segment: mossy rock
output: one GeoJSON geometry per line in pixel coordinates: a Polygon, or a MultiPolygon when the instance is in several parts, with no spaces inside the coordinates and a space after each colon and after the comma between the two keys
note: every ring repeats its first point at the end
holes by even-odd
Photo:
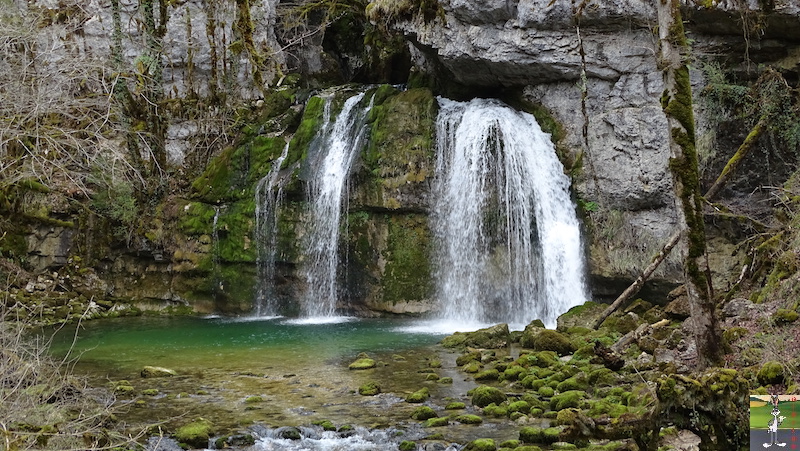
{"type": "Polygon", "coordinates": [[[495,403],[491,403],[483,408],[483,414],[490,416],[500,418],[506,417],[508,415],[508,411],[506,406],[501,404],[500,406],[495,403]]]}
{"type": "Polygon", "coordinates": [[[460,423],[465,424],[480,424],[483,422],[482,418],[476,415],[470,414],[462,414],[464,415],[459,415],[454,418],[454,420],[460,423]]]}
{"type": "Polygon", "coordinates": [[[335,431],[338,429],[337,428],[331,421],[327,419],[322,420],[311,421],[313,425],[320,426],[325,431],[335,431]]]}
{"type": "Polygon", "coordinates": [[[399,451],[416,451],[417,447],[416,442],[406,440],[401,442],[398,446],[399,451]]]}
{"type": "Polygon", "coordinates": [[[472,361],[468,363],[461,369],[465,372],[471,374],[479,373],[482,367],[481,364],[477,361],[472,361]]]}
{"type": "Polygon", "coordinates": [[[503,380],[513,381],[520,380],[527,376],[528,372],[525,368],[519,365],[512,365],[504,370],[503,375],[503,380]]]}
{"type": "Polygon", "coordinates": [[[406,397],[405,401],[409,403],[421,403],[426,401],[430,396],[429,391],[427,387],[424,387],[412,393],[406,397]]]}
{"type": "Polygon", "coordinates": [[[511,341],[510,332],[507,324],[500,324],[491,327],[477,330],[477,331],[465,333],[458,332],[451,336],[445,337],[442,341],[442,346],[449,348],[464,347],[471,347],[485,349],[494,349],[506,347],[511,341]]]}
{"type": "Polygon", "coordinates": [[[428,373],[425,378],[426,381],[438,381],[440,378],[437,374],[433,373],[428,373]]]}
{"type": "Polygon", "coordinates": [[[423,425],[425,428],[446,426],[450,423],[448,417],[438,417],[434,418],[431,418],[425,421],[423,425]]]}
{"type": "Polygon", "coordinates": [[[195,448],[207,448],[209,444],[209,439],[214,432],[213,426],[211,422],[205,419],[200,419],[180,427],[175,434],[175,439],[180,443],[184,443],[195,448]]]}
{"type": "Polygon", "coordinates": [[[511,413],[516,412],[529,413],[531,408],[530,404],[527,401],[522,400],[518,401],[512,402],[508,405],[507,411],[511,413]]]}
{"type": "Polygon", "coordinates": [[[579,374],[564,380],[557,385],[556,390],[560,392],[564,392],[572,390],[580,390],[584,391],[588,389],[590,384],[584,373],[579,374]]]}
{"type": "Polygon", "coordinates": [[[411,418],[420,421],[429,420],[427,419],[439,417],[436,413],[431,407],[425,406],[420,406],[415,409],[411,414],[411,418]]]}
{"type": "Polygon", "coordinates": [[[379,384],[375,382],[368,382],[358,387],[358,394],[365,396],[374,396],[381,393],[381,388],[379,384]]]}
{"type": "Polygon", "coordinates": [[[285,428],[281,428],[278,433],[278,436],[283,439],[290,440],[300,440],[302,437],[301,431],[295,427],[287,427],[285,428]]]}
{"type": "Polygon", "coordinates": [[[590,301],[583,304],[573,307],[557,318],[557,325],[556,330],[563,332],[572,327],[579,326],[581,327],[592,328],[594,322],[603,312],[607,307],[607,305],[590,301]]]}
{"type": "Polygon", "coordinates": [[[575,351],[575,347],[566,336],[554,330],[550,330],[544,329],[533,335],[524,334],[520,342],[522,346],[531,348],[538,351],[552,351],[560,355],[565,355],[570,354],[575,351]]]}
{"type": "Polygon", "coordinates": [[[466,407],[465,403],[461,402],[456,401],[452,402],[451,402],[446,405],[445,410],[456,410],[465,409],[466,407]]]}
{"type": "Polygon", "coordinates": [[[468,352],[457,357],[456,361],[456,365],[463,366],[474,361],[480,362],[481,358],[481,353],[478,351],[471,351],[473,352],[468,352]]]}
{"type": "Polygon", "coordinates": [[[616,373],[607,368],[599,368],[594,370],[589,373],[588,380],[589,384],[595,387],[601,387],[612,386],[617,383],[618,377],[616,373]]]}
{"type": "Polygon", "coordinates": [[[747,328],[737,326],[726,329],[723,333],[723,338],[726,343],[730,345],[734,343],[744,337],[750,334],[747,328]]]}
{"type": "MultiPolygon", "coordinates": [[[[128,384],[118,383],[114,388],[114,393],[118,395],[131,395],[136,390],[133,386],[128,384]]],[[[122,382],[126,382],[128,381],[124,381],[122,382]]]]}
{"type": "Polygon", "coordinates": [[[557,442],[559,440],[560,430],[556,428],[524,427],[520,430],[519,439],[524,443],[541,443],[548,444],[557,442]]]}
{"type": "Polygon", "coordinates": [[[157,389],[146,389],[141,391],[142,395],[149,396],[156,396],[159,394],[159,390],[157,389]]]}
{"type": "MultiPolygon", "coordinates": [[[[560,362],[557,353],[552,351],[542,351],[540,352],[535,352],[523,355],[516,361],[522,366],[528,368],[532,366],[543,368],[548,368],[560,366],[560,362]]],[[[541,373],[536,373],[540,378],[547,377],[542,375],[541,373]]]]}
{"type": "Polygon", "coordinates": [[[499,404],[503,402],[507,399],[506,395],[500,390],[494,387],[493,387],[483,385],[471,390],[472,404],[479,407],[485,407],[492,403],[499,404]]]}
{"type": "Polygon", "coordinates": [[[463,451],[496,451],[497,447],[493,439],[485,438],[481,438],[473,441],[467,444],[463,449],[463,451]]]}
{"type": "Polygon", "coordinates": [[[151,366],[145,366],[140,373],[141,377],[145,378],[168,377],[176,376],[177,372],[171,369],[161,367],[151,366]]]}
{"type": "Polygon", "coordinates": [[[450,377],[440,377],[442,378],[438,379],[437,383],[442,384],[451,384],[453,383],[453,379],[450,377]]]}
{"type": "Polygon", "coordinates": [[[797,311],[783,308],[779,308],[772,316],[774,323],[779,325],[784,324],[788,324],[797,321],[800,316],[797,311]]]}
{"type": "Polygon", "coordinates": [[[474,379],[477,381],[494,380],[498,380],[500,377],[500,372],[496,369],[488,369],[475,374],[474,379]]]}
{"type": "Polygon", "coordinates": [[[351,370],[364,370],[368,369],[375,368],[376,364],[375,360],[370,358],[359,358],[350,364],[348,367],[351,370]]]}
{"type": "Polygon", "coordinates": [[[547,386],[541,386],[537,391],[537,392],[540,396],[548,398],[552,397],[555,393],[555,389],[551,387],[547,386]]]}
{"type": "Polygon", "coordinates": [[[760,384],[765,386],[767,385],[784,384],[786,380],[784,367],[780,362],[774,361],[768,361],[762,365],[761,369],[757,372],[757,378],[760,384]]]}
{"type": "Polygon", "coordinates": [[[588,415],[592,417],[597,417],[606,414],[613,418],[617,418],[628,411],[627,407],[617,402],[611,402],[607,400],[597,400],[595,401],[589,401],[590,409],[589,407],[588,415]]]}
{"type": "Polygon", "coordinates": [[[550,406],[551,410],[556,411],[571,407],[577,408],[581,408],[587,396],[586,392],[578,390],[572,390],[562,393],[560,393],[552,397],[550,401],[550,406]]]}

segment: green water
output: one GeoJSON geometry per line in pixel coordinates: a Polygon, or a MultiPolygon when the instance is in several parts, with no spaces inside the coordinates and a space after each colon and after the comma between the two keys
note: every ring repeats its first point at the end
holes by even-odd
{"type": "Polygon", "coordinates": [[[443,336],[434,334],[406,333],[399,330],[409,322],[383,319],[362,319],[330,324],[295,324],[283,318],[263,320],[239,320],[223,318],[170,317],[135,317],[92,321],[82,324],[77,331],[77,341],[71,345],[76,332],[75,327],[62,329],[55,337],[52,349],[55,354],[61,356],[71,349],[72,355],[80,355],[79,367],[106,371],[123,375],[144,365],[163,366],[178,370],[190,370],[200,368],[221,368],[237,371],[247,371],[273,365],[284,367],[314,365],[352,358],[360,352],[381,353],[406,350],[435,344],[443,336]]]}

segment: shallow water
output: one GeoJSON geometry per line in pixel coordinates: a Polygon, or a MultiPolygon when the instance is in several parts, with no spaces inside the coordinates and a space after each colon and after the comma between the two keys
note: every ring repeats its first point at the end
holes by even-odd
{"type": "MultiPolygon", "coordinates": [[[[124,407],[118,416],[133,429],[160,422],[168,432],[199,417],[211,420],[220,432],[253,431],[253,425],[260,425],[263,431],[289,426],[309,426],[313,421],[327,419],[337,426],[351,425],[368,432],[346,437],[307,437],[301,449],[376,449],[371,441],[419,440],[430,434],[444,432],[447,441],[462,443],[478,437],[504,437],[509,425],[486,422],[481,426],[453,425],[443,428],[422,429],[409,415],[418,405],[404,402],[405,395],[427,386],[432,395],[427,404],[445,416],[444,406],[451,400],[469,401],[464,394],[476,384],[457,370],[454,355],[434,345],[442,338],[441,325],[405,320],[338,318],[334,321],[292,320],[281,318],[260,318],[134,317],[91,321],[56,334],[51,350],[59,356],[71,349],[72,356],[81,355],[75,367],[76,373],[87,376],[93,384],[112,386],[125,379],[136,389],[133,394],[121,396],[116,405],[124,407]],[[139,373],[145,365],[162,366],[178,371],[178,377],[142,378],[139,373]],[[349,371],[348,366],[363,351],[379,362],[376,368],[363,371],[349,371]],[[357,387],[369,381],[379,382],[383,392],[377,396],[360,396],[357,387]],[[427,379],[429,372],[454,378],[453,384],[443,384],[427,379]],[[149,396],[142,391],[154,389],[158,394],[149,396]],[[387,428],[397,429],[391,434],[378,432],[387,428]]],[[[282,440],[255,432],[257,443],[255,449],[280,449],[282,440]]],[[[477,413],[471,406],[461,413],[477,413]]]]}

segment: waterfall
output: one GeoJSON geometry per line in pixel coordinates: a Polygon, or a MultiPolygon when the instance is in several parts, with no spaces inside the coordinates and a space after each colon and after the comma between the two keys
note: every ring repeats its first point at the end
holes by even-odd
{"type": "Polygon", "coordinates": [[[255,239],[258,251],[257,258],[257,266],[258,274],[255,312],[255,316],[279,316],[279,306],[275,294],[274,285],[278,222],[278,208],[283,196],[284,180],[277,177],[283,162],[287,156],[289,147],[288,142],[280,156],[273,161],[270,171],[257,184],[255,195],[255,239]]]}
{"type": "Polygon", "coordinates": [[[311,165],[311,174],[308,186],[309,212],[308,233],[303,242],[305,259],[303,267],[307,288],[302,304],[302,314],[306,317],[334,317],[338,296],[337,269],[339,265],[338,250],[341,216],[346,196],[347,181],[351,166],[363,144],[366,128],[365,120],[371,106],[358,107],[365,94],[361,93],[348,99],[332,125],[330,110],[332,97],[326,98],[323,120],[324,124],[311,144],[309,150],[309,161],[311,165]]]}
{"type": "Polygon", "coordinates": [[[532,115],[517,111],[497,101],[478,99],[464,103],[439,98],[440,111],[437,123],[437,157],[432,226],[437,242],[435,279],[443,319],[474,325],[490,322],[505,322],[519,326],[538,318],[552,328],[558,315],[588,299],[584,279],[585,268],[579,224],[569,192],[569,179],[564,173],[548,134],[544,133],[532,115]]]}

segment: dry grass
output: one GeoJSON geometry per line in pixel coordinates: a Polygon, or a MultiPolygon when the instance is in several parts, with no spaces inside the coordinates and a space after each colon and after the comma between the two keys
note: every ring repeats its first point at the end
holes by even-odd
{"type": "Polygon", "coordinates": [[[72,375],[71,369],[74,362],[69,356],[59,361],[49,354],[49,339],[29,332],[25,323],[2,312],[0,316],[0,407],[0,450],[71,450],[130,449],[134,440],[114,431],[114,417],[112,412],[113,396],[105,390],[89,387],[84,379],[72,375]]]}

